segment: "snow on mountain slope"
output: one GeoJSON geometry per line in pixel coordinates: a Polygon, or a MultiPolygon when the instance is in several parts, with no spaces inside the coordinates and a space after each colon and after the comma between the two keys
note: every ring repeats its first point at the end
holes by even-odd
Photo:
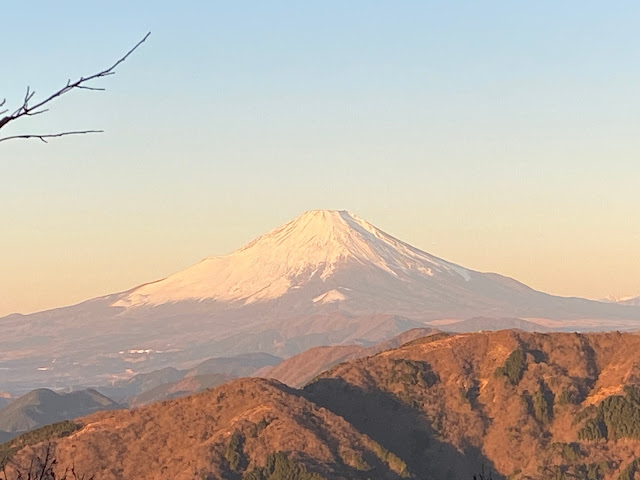
{"type": "Polygon", "coordinates": [[[458,277],[470,281],[469,270],[437,258],[396,239],[349,212],[319,210],[306,212],[288,223],[261,236],[246,246],[226,256],[206,258],[192,267],[161,280],[138,288],[114,304],[116,306],[132,307],[144,305],[157,305],[173,302],[208,299],[226,302],[241,302],[245,304],[278,298],[293,288],[301,288],[315,277],[325,281],[339,269],[351,265],[374,267],[396,278],[406,277],[410,273],[431,277],[438,276],[458,277]]]}
{"type": "Polygon", "coordinates": [[[615,303],[623,305],[640,306],[640,296],[636,297],[630,296],[618,297],[611,295],[600,300],[600,301],[610,303],[615,303]]]}
{"type": "Polygon", "coordinates": [[[313,301],[315,303],[319,302],[322,303],[328,303],[341,301],[346,300],[347,297],[343,293],[336,289],[334,289],[325,293],[314,298],[313,301]]]}

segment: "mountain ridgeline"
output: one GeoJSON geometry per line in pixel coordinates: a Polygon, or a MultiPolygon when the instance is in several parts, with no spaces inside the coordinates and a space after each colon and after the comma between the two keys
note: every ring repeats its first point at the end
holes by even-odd
{"type": "Polygon", "coordinates": [[[425,323],[485,317],[490,324],[492,319],[519,318],[529,321],[528,329],[578,330],[605,329],[635,330],[640,319],[640,306],[558,297],[533,290],[518,281],[498,274],[477,272],[422,251],[390,235],[348,211],[309,211],[226,256],[208,257],[193,266],[161,280],[71,306],[28,315],[11,315],[1,319],[0,389],[20,394],[39,386],[62,389],[71,386],[107,384],[128,378],[130,374],[170,367],[183,370],[207,358],[262,352],[286,358],[316,346],[356,344],[367,347],[410,329],[425,327],[425,323]]]}
{"type": "Polygon", "coordinates": [[[252,376],[275,379],[287,385],[298,388],[303,386],[315,377],[337,364],[356,359],[374,355],[383,351],[392,349],[414,339],[440,333],[438,330],[426,328],[417,328],[402,333],[390,339],[367,348],[356,345],[343,345],[316,347],[289,358],[277,365],[263,368],[255,372],[252,376]]]}
{"type": "Polygon", "coordinates": [[[138,374],[128,379],[115,382],[111,385],[95,387],[99,392],[122,403],[132,406],[136,406],[154,401],[178,397],[216,386],[237,377],[248,376],[263,368],[273,368],[282,362],[281,358],[265,353],[240,354],[232,357],[210,358],[188,369],[182,370],[170,367],[145,373],[138,374]]]}
{"type": "MultiPolygon", "coordinates": [[[[640,472],[640,336],[628,333],[531,333],[513,330],[467,334],[436,334],[413,339],[402,346],[336,365],[297,390],[271,379],[243,378],[195,395],[125,411],[102,412],[77,420],[75,429],[52,439],[59,472],[73,464],[80,475],[95,475],[95,479],[146,478],[191,478],[252,480],[261,479],[470,479],[484,468],[497,480],[546,480],[550,479],[627,480],[640,472]]],[[[40,443],[12,452],[11,466],[20,466],[47,443],[40,443]]]]}
{"type": "Polygon", "coordinates": [[[47,389],[37,389],[17,399],[0,410],[0,441],[6,441],[24,432],[46,425],[87,415],[97,411],[118,409],[123,407],[109,398],[92,389],[88,389],[64,394],[60,394],[47,389]]]}

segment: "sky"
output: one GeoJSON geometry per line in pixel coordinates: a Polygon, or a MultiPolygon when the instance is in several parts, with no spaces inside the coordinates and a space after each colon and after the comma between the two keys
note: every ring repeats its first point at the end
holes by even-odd
{"type": "Polygon", "coordinates": [[[4,2],[1,14],[5,41],[0,47],[0,97],[17,108],[28,84],[39,98],[73,79],[106,68],[151,30],[151,38],[110,77],[97,82],[106,92],[75,91],[56,102],[48,113],[2,129],[3,135],[71,129],[104,129],[106,133],[41,142],[20,140],[0,143],[0,314],[36,312],[127,289],[184,269],[204,257],[230,253],[258,235],[310,209],[346,209],[418,248],[471,269],[501,273],[552,294],[593,298],[640,295],[640,131],[640,39],[638,2],[550,1],[528,2],[498,1],[332,1],[314,2],[270,1],[92,2],[35,0],[31,2],[4,2]]]}

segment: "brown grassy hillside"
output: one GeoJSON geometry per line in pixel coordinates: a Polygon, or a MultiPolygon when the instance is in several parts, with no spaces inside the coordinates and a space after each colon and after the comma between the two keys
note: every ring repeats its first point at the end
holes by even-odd
{"type": "MultiPolygon", "coordinates": [[[[597,415],[588,409],[609,396],[623,394],[624,385],[638,384],[640,369],[640,337],[632,334],[607,333],[586,335],[557,333],[539,334],[514,331],[420,338],[400,348],[338,366],[304,389],[308,398],[340,415],[405,460],[412,471],[419,471],[431,478],[465,478],[470,464],[475,468],[482,463],[490,465],[509,478],[561,479],[566,478],[616,478],[640,453],[640,423],[636,438],[602,439],[594,441],[580,438],[580,429],[597,415]],[[514,368],[514,357],[522,357],[521,368],[514,368]]],[[[640,405],[636,404],[628,410],[638,413],[640,422],[640,405]]]]}
{"type": "MultiPolygon", "coordinates": [[[[95,479],[159,479],[242,478],[243,474],[264,466],[270,454],[283,451],[294,463],[302,465],[311,472],[318,472],[330,478],[401,478],[403,464],[343,419],[303,398],[298,392],[274,381],[259,379],[241,379],[203,393],[132,410],[93,415],[82,420],[82,429],[57,441],[57,471],[61,471],[73,464],[79,475],[95,475],[95,479]]],[[[24,451],[14,460],[26,466],[28,454],[24,451]]]]}
{"type": "MultiPolygon", "coordinates": [[[[300,480],[323,478],[364,478],[469,479],[484,466],[494,471],[493,479],[546,480],[629,480],[640,476],[640,335],[611,333],[592,334],[526,333],[519,330],[455,335],[440,334],[416,339],[396,349],[344,363],[323,374],[300,391],[271,380],[241,379],[201,394],[127,411],[100,413],[82,420],[83,428],[57,441],[58,469],[74,463],[78,472],[96,474],[95,479],[130,479],[190,478],[261,480],[284,478],[300,480]],[[289,476],[266,475],[263,466],[278,464],[289,476]],[[273,452],[285,452],[276,461],[273,452]]],[[[15,456],[26,461],[28,449],[15,456]]]]}

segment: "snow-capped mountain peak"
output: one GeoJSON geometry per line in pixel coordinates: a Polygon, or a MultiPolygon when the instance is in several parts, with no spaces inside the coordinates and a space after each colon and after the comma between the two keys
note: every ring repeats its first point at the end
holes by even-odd
{"type": "Polygon", "coordinates": [[[392,277],[448,275],[467,281],[471,278],[468,270],[423,252],[395,238],[348,211],[326,210],[316,210],[306,212],[289,222],[263,235],[227,256],[206,258],[194,266],[159,281],[139,287],[117,302],[116,306],[156,305],[184,300],[196,300],[209,299],[227,302],[241,301],[247,303],[278,298],[293,288],[301,288],[313,279],[327,280],[340,270],[356,267],[382,271],[392,277]]]}
{"type": "Polygon", "coordinates": [[[640,307],[624,304],[605,303],[576,298],[563,298],[539,292],[509,277],[465,269],[416,249],[346,211],[310,211],[228,255],[208,258],[189,268],[164,279],[126,291],[92,299],[73,306],[22,316],[11,316],[1,319],[5,335],[0,337],[0,350],[12,366],[0,375],[0,390],[11,384],[21,389],[25,381],[38,386],[101,384],[105,378],[117,378],[139,367],[149,370],[172,364],[192,364],[211,358],[250,352],[268,352],[284,357],[318,345],[377,342],[432,321],[445,322],[484,316],[483,325],[505,326],[504,319],[538,319],[545,324],[574,331],[586,328],[638,329],[640,307]],[[25,345],[32,345],[34,337],[49,339],[28,350],[25,357],[25,345]],[[46,376],[33,365],[46,365],[46,376]]]}

